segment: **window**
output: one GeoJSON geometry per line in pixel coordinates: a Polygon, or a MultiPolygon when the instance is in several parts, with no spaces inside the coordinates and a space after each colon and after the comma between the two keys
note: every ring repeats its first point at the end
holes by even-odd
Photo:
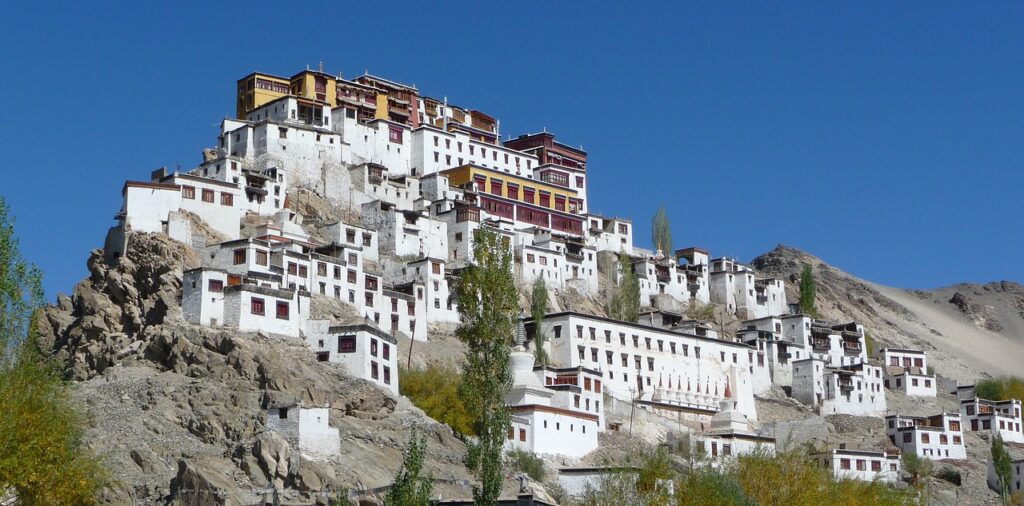
{"type": "Polygon", "coordinates": [[[326,277],[327,275],[327,264],[323,262],[318,262],[317,265],[317,275],[319,276],[326,277]]]}
{"type": "Polygon", "coordinates": [[[279,411],[279,419],[287,419],[288,417],[288,408],[280,408],[279,411]]]}
{"type": "Polygon", "coordinates": [[[264,299],[260,298],[251,298],[251,314],[261,316],[265,314],[265,304],[264,299]]]}
{"type": "Polygon", "coordinates": [[[927,433],[922,433],[921,436],[921,442],[924,444],[929,444],[930,442],[930,435],[927,433]]]}
{"type": "Polygon", "coordinates": [[[348,269],[347,272],[347,282],[353,284],[357,282],[357,273],[356,271],[352,269],[348,269]]]}
{"type": "Polygon", "coordinates": [[[880,472],[881,470],[881,462],[879,461],[872,461],[871,464],[871,470],[874,472],[880,472]]]}
{"type": "Polygon", "coordinates": [[[289,320],[289,303],[285,301],[279,301],[276,305],[276,316],[278,319],[289,320]]]}
{"type": "Polygon", "coordinates": [[[260,250],[256,250],[256,262],[258,265],[267,266],[268,264],[268,252],[260,250]]]}
{"type": "Polygon", "coordinates": [[[947,445],[948,443],[948,439],[947,435],[943,434],[940,434],[940,444],[943,445],[947,445]]]}
{"type": "Polygon", "coordinates": [[[298,268],[298,275],[303,278],[307,277],[308,273],[308,270],[306,266],[302,265],[301,264],[298,268]]]}
{"type": "Polygon", "coordinates": [[[385,366],[383,369],[383,374],[384,378],[383,379],[385,384],[390,385],[391,383],[390,372],[390,368],[385,366]]]}
{"type": "Polygon", "coordinates": [[[208,285],[208,290],[211,292],[223,292],[223,280],[214,280],[210,279],[208,285]]]}
{"type": "Polygon", "coordinates": [[[281,127],[278,128],[279,134],[279,138],[284,139],[288,138],[287,137],[287,128],[281,127]]]}
{"type": "Polygon", "coordinates": [[[191,186],[182,186],[182,197],[185,199],[195,199],[195,188],[191,186]]]}
{"type": "Polygon", "coordinates": [[[371,378],[375,380],[378,379],[379,375],[378,368],[378,364],[375,362],[371,362],[371,378]]]}
{"type": "Polygon", "coordinates": [[[370,342],[370,352],[371,356],[376,357],[378,352],[378,347],[377,343],[378,343],[376,339],[371,339],[370,342]]]}
{"type": "Polygon", "coordinates": [[[356,350],[356,336],[338,336],[338,353],[354,353],[356,350]]]}
{"type": "Polygon", "coordinates": [[[526,441],[526,431],[524,428],[520,428],[519,431],[519,439],[522,443],[526,441]]]}
{"type": "Polygon", "coordinates": [[[958,421],[950,421],[949,424],[949,430],[952,431],[960,431],[960,422],[958,421]]]}
{"type": "Polygon", "coordinates": [[[866,464],[866,460],[860,459],[858,459],[856,463],[856,467],[858,471],[866,471],[867,467],[866,464]]]}
{"type": "Polygon", "coordinates": [[[905,432],[903,435],[903,441],[904,443],[908,443],[912,442],[912,433],[910,432],[905,432]]]}
{"type": "Polygon", "coordinates": [[[232,206],[233,204],[233,195],[229,193],[223,193],[222,191],[221,196],[221,202],[220,200],[221,205],[228,206],[232,206]]]}
{"type": "Polygon", "coordinates": [[[214,203],[214,198],[215,193],[213,190],[203,189],[202,192],[202,201],[208,203],[214,203]]]}
{"type": "Polygon", "coordinates": [[[235,265],[244,264],[246,261],[246,249],[240,249],[233,252],[233,262],[235,265]]]}
{"type": "Polygon", "coordinates": [[[554,333],[554,337],[556,338],[560,338],[561,336],[561,329],[562,329],[561,325],[556,325],[553,327],[554,333]]]}
{"type": "Polygon", "coordinates": [[[844,470],[849,470],[850,468],[850,459],[845,459],[845,458],[840,460],[840,468],[844,470]]]}
{"type": "Polygon", "coordinates": [[[403,132],[401,128],[396,126],[389,126],[389,141],[393,143],[399,143],[399,144],[403,142],[403,132]]]}

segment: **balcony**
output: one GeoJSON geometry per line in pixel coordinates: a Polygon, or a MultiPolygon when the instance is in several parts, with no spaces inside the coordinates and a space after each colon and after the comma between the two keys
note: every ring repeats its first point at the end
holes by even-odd
{"type": "Polygon", "coordinates": [[[756,302],[761,305],[766,304],[768,299],[767,296],[763,295],[758,295],[756,298],[756,302]]]}
{"type": "Polygon", "coordinates": [[[813,348],[817,350],[829,350],[830,346],[829,340],[825,339],[813,339],[812,344],[813,348]]]}
{"type": "Polygon", "coordinates": [[[687,290],[690,292],[696,292],[700,290],[701,285],[698,283],[687,283],[687,290]]]}
{"type": "Polygon", "coordinates": [[[565,257],[569,260],[573,260],[578,262],[582,262],[584,258],[583,252],[572,252],[567,250],[565,253],[565,257]]]}
{"type": "Polygon", "coordinates": [[[461,208],[456,211],[456,221],[460,223],[468,221],[480,222],[480,212],[479,208],[461,208]]]}

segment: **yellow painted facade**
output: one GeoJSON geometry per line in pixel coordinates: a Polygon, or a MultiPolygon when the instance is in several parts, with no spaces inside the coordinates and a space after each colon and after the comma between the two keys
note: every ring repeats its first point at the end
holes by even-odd
{"type": "Polygon", "coordinates": [[[239,119],[244,119],[249,112],[266,104],[289,94],[287,93],[270,90],[256,85],[257,81],[268,82],[281,86],[285,89],[290,89],[290,80],[268,74],[254,73],[239,80],[237,94],[237,107],[236,114],[239,119]]]}
{"type": "Polygon", "coordinates": [[[380,119],[389,119],[389,110],[388,95],[385,93],[377,93],[376,98],[376,111],[375,118],[380,119]]]}
{"type": "Polygon", "coordinates": [[[290,78],[285,78],[268,74],[255,73],[238,80],[236,118],[243,119],[252,111],[284,96],[292,95],[326,103],[333,107],[337,103],[336,98],[337,90],[336,79],[331,76],[312,71],[303,71],[290,78]],[[319,98],[316,89],[316,79],[319,75],[325,79],[325,87],[319,98]],[[275,89],[266,89],[267,82],[275,89]],[[264,83],[264,87],[257,85],[257,81],[264,83]]]}
{"type": "Polygon", "coordinates": [[[502,182],[501,196],[510,199],[508,182],[518,185],[518,196],[513,200],[541,207],[545,207],[551,210],[565,212],[555,208],[556,196],[565,196],[567,208],[570,199],[575,199],[579,196],[575,191],[541,182],[534,179],[529,179],[490,169],[471,165],[466,165],[440,172],[449,179],[449,185],[460,186],[474,181],[477,176],[483,176],[486,180],[482,193],[492,195],[492,178],[502,182]],[[547,206],[541,206],[540,201],[540,191],[549,192],[551,196],[547,206]],[[534,193],[532,201],[526,199],[524,189],[533,187],[534,193]]]}

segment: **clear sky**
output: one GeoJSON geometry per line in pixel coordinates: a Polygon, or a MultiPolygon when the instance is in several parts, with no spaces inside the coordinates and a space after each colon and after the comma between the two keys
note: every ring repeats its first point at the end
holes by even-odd
{"type": "Polygon", "coordinates": [[[353,77],[367,70],[500,118],[503,135],[546,130],[590,153],[590,207],[595,212],[634,218],[638,245],[648,246],[650,218],[660,204],[668,207],[676,246],[698,245],[746,261],[780,243],[797,246],[863,278],[895,286],[925,288],[965,281],[1024,280],[1024,176],[1024,3],[880,2],[625,3],[621,2],[424,2],[428,7],[400,2],[261,3],[205,2],[143,9],[136,4],[14,2],[0,7],[0,112],[0,193],[13,208],[24,255],[44,268],[50,298],[85,276],[88,250],[99,247],[121,203],[120,190],[125,179],[144,179],[159,166],[194,168],[204,147],[214,145],[219,119],[234,114],[235,80],[254,70],[289,75],[323,60],[326,71],[353,77]]]}

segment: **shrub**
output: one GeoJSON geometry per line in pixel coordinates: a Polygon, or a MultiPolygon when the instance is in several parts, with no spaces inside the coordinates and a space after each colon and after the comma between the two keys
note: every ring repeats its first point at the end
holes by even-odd
{"type": "Polygon", "coordinates": [[[506,453],[506,464],[513,473],[524,473],[537,482],[543,482],[546,477],[546,470],[544,461],[533,453],[521,450],[514,450],[506,453]]]}
{"type": "Polygon", "coordinates": [[[430,417],[449,426],[456,432],[462,435],[473,435],[473,417],[467,410],[458,392],[462,376],[452,367],[432,365],[424,369],[401,369],[400,374],[400,393],[409,398],[412,403],[421,409],[430,417]]]}
{"type": "Polygon", "coordinates": [[[960,472],[950,467],[944,467],[935,472],[934,477],[941,479],[954,484],[957,486],[960,486],[962,482],[960,472]]]}
{"type": "Polygon", "coordinates": [[[980,380],[975,387],[977,396],[982,398],[999,401],[1011,399],[1017,399],[1024,400],[1024,379],[1014,376],[1005,376],[997,378],[980,380]]]}

